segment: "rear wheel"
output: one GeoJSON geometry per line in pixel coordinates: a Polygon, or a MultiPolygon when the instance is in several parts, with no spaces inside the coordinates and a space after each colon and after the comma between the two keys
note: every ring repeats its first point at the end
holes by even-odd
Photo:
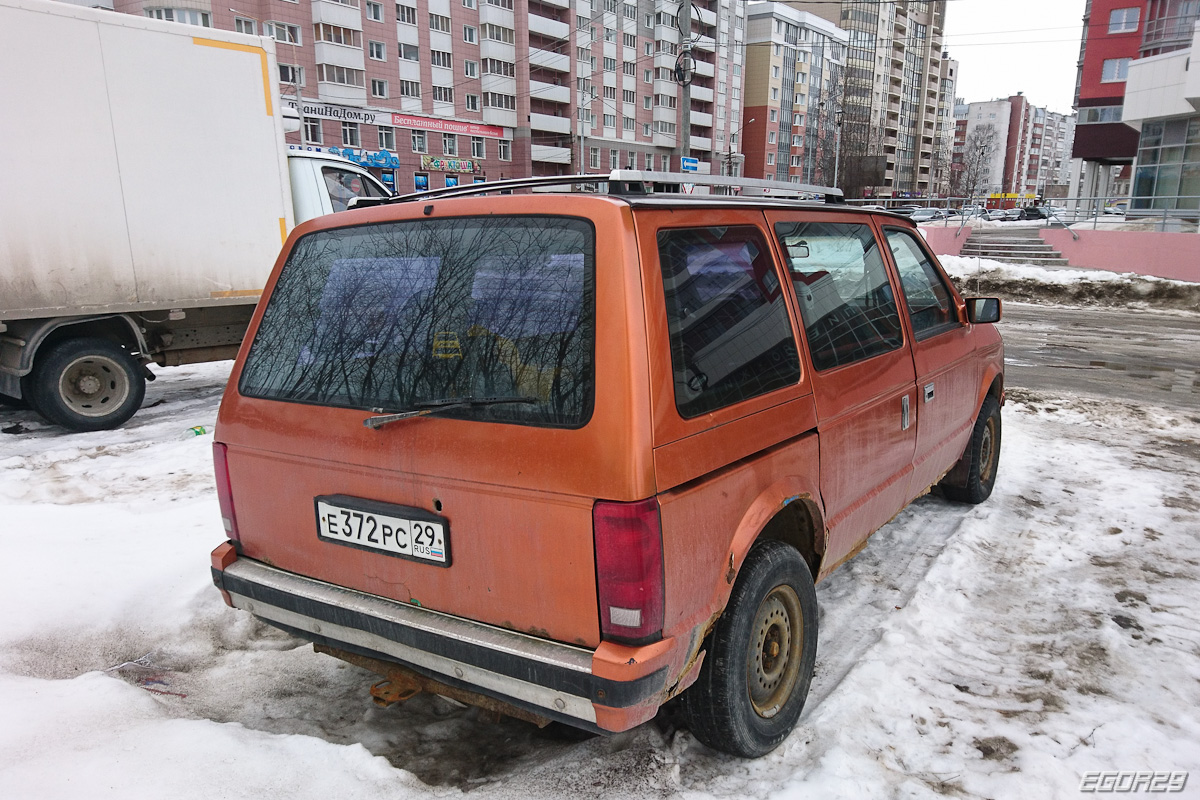
{"type": "Polygon", "coordinates": [[[697,681],[681,697],[681,708],[694,736],[708,746],[740,757],[757,758],[775,749],[794,728],[807,696],[815,664],[817,640],[817,604],[811,572],[798,551],[780,541],[761,541],[753,547],[745,560],[723,615],[719,618],[705,646],[707,653],[697,681]]]}
{"type": "Polygon", "coordinates": [[[962,461],[951,473],[965,473],[965,483],[942,483],[944,495],[953,501],[974,504],[982,503],[990,496],[997,478],[1002,429],[1000,407],[994,396],[988,395],[984,401],[962,461]]]}
{"type": "Polygon", "coordinates": [[[129,419],[140,408],[145,392],[145,378],[141,368],[125,350],[113,342],[98,338],[80,338],[60,342],[40,355],[28,382],[30,402],[34,409],[50,421],[75,431],[91,431],[115,428],[129,419]]]}

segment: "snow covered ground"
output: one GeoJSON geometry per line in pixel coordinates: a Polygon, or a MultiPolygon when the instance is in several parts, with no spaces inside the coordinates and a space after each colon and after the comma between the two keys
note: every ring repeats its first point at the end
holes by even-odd
{"type": "Polygon", "coordinates": [[[374,708],[366,691],[374,678],[225,607],[209,581],[208,552],[223,539],[211,476],[210,434],[192,435],[191,426],[212,427],[229,363],[161,369],[141,412],[120,431],[68,435],[42,424],[32,412],[0,408],[0,608],[0,799],[70,798],[453,798],[770,798],[1075,797],[1086,770],[1191,771],[1183,796],[1200,797],[1200,414],[1012,390],[1007,404],[999,482],[989,502],[969,509],[928,495],[873,537],[867,549],[819,586],[821,641],[814,691],[798,728],[781,749],[753,763],[713,753],[673,726],[670,713],[625,735],[570,742],[425,695],[390,709],[374,708]]]}

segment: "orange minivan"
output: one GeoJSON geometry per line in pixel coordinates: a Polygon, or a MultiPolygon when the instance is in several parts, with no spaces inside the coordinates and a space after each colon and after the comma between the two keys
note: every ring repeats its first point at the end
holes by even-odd
{"type": "Polygon", "coordinates": [[[830,202],[744,196],[758,182],[738,179],[743,196],[679,194],[678,183],[720,179],[618,171],[609,176],[533,180],[476,185],[381,201],[299,225],[280,254],[232,373],[216,427],[215,469],[227,540],[212,553],[213,576],[227,603],[387,678],[371,690],[384,704],[427,690],[543,724],[554,720],[597,732],[624,731],[651,718],[674,697],[696,738],[714,748],[749,758],[769,752],[791,732],[802,710],[815,664],[818,620],[814,584],[859,550],[870,534],[935,484],[954,501],[982,502],[996,480],[1004,395],[998,299],[960,297],[910,220],[830,202]],[[570,191],[587,180],[600,191],[570,191]]]}

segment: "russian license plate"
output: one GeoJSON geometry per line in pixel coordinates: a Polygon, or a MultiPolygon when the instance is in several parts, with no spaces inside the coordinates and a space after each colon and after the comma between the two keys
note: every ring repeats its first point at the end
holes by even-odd
{"type": "Polygon", "coordinates": [[[318,534],[321,539],[441,566],[450,566],[449,534],[447,520],[418,508],[394,505],[340,495],[315,498],[318,534]]]}

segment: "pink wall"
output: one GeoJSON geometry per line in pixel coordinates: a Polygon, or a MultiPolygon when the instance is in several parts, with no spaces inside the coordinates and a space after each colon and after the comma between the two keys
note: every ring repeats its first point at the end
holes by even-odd
{"type": "Polygon", "coordinates": [[[942,256],[946,255],[955,256],[959,255],[964,244],[971,234],[972,227],[963,227],[960,232],[958,225],[952,226],[922,226],[921,231],[931,250],[937,255],[942,256]]]}
{"type": "MultiPolygon", "coordinates": [[[[1129,272],[1181,281],[1200,282],[1200,234],[1127,231],[1077,230],[1080,239],[1074,240],[1069,229],[1044,228],[1039,231],[1041,238],[1067,258],[1072,267],[1100,269],[1118,272],[1129,272]]],[[[931,245],[936,253],[943,253],[930,239],[931,245]]]]}

